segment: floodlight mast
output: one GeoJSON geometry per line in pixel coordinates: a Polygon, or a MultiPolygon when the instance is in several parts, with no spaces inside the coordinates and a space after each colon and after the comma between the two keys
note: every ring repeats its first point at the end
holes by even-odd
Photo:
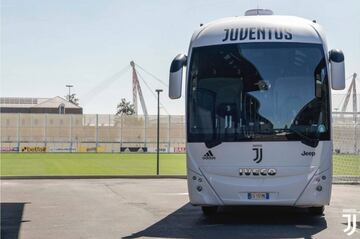
{"type": "Polygon", "coordinates": [[[68,89],[68,99],[66,100],[70,101],[71,93],[71,89],[73,86],[74,85],[67,84],[66,86],[68,89]]]}

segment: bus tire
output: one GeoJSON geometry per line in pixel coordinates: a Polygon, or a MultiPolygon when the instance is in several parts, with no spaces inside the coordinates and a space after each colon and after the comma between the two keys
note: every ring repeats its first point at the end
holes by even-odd
{"type": "Polygon", "coordinates": [[[311,214],[315,216],[322,216],[324,213],[325,207],[323,206],[319,206],[321,207],[312,207],[308,208],[308,209],[310,213],[311,214]]]}
{"type": "Polygon", "coordinates": [[[201,209],[202,207],[202,211],[205,216],[211,216],[216,214],[218,210],[218,206],[202,206],[201,209]]]}

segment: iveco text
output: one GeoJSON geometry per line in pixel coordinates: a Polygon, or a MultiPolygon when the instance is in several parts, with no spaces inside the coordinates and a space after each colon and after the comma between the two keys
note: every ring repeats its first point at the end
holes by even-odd
{"type": "Polygon", "coordinates": [[[272,15],[270,10],[250,10],[244,16],[221,19],[202,26],[196,30],[191,39],[188,55],[180,54],[171,62],[169,96],[173,99],[181,97],[183,67],[187,68],[186,77],[187,166],[189,195],[191,204],[201,206],[206,215],[217,212],[217,206],[236,205],[281,205],[301,207],[308,207],[314,214],[321,214],[330,201],[332,177],[331,91],[345,89],[344,54],[339,50],[328,51],[324,33],[320,25],[315,22],[296,17],[272,15]]]}

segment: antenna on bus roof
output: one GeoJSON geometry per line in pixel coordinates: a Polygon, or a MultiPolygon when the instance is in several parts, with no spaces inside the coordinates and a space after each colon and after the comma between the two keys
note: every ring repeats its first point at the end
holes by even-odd
{"type": "Polygon", "coordinates": [[[256,8],[258,9],[252,9],[248,10],[245,12],[245,16],[249,16],[264,15],[273,15],[273,11],[269,9],[262,9],[256,8]]]}

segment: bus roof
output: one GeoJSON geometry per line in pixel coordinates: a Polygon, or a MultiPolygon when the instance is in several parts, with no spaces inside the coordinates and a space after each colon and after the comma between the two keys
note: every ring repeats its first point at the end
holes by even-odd
{"type": "Polygon", "coordinates": [[[226,18],[211,22],[199,28],[193,35],[191,42],[191,47],[195,47],[212,45],[247,42],[290,42],[313,43],[318,43],[323,44],[325,40],[321,26],[309,20],[297,17],[289,16],[281,16],[271,15],[269,16],[246,16],[226,18]]]}

